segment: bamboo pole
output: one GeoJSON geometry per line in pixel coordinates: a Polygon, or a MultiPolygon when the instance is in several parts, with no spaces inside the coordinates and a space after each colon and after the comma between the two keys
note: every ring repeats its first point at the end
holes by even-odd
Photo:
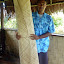
{"type": "MultiPolygon", "coordinates": [[[[64,4],[64,2],[57,2],[59,3],[47,4],[47,6],[50,6],[58,4],[64,4]]],[[[32,5],[32,7],[38,6],[36,5],[32,5]]]]}
{"type": "MultiPolygon", "coordinates": [[[[64,4],[64,2],[60,2],[56,3],[51,4],[53,5],[60,4],[64,4]]],[[[47,6],[51,6],[49,3],[47,6]]]]}
{"type": "Polygon", "coordinates": [[[52,5],[52,0],[50,0],[50,5],[52,5]]]}

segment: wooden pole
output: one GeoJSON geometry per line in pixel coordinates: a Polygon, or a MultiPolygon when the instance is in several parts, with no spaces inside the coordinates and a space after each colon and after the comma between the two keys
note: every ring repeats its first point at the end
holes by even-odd
{"type": "Polygon", "coordinates": [[[52,5],[52,0],[50,0],[50,5],[52,5]]]}
{"type": "Polygon", "coordinates": [[[4,26],[3,23],[4,25],[3,17],[4,19],[3,8],[3,3],[1,3],[1,39],[2,51],[2,55],[4,55],[5,51],[5,33],[4,26]]]}
{"type": "Polygon", "coordinates": [[[4,28],[3,23],[3,3],[1,3],[1,29],[3,29],[4,28]]]}

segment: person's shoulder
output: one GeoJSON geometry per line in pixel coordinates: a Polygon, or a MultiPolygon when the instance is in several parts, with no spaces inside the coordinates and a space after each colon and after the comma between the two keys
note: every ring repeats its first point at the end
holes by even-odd
{"type": "Polygon", "coordinates": [[[52,22],[53,20],[51,16],[52,15],[50,15],[46,13],[45,12],[46,16],[46,19],[48,23],[52,22]]]}
{"type": "Polygon", "coordinates": [[[51,15],[50,15],[46,13],[45,12],[46,18],[51,18],[51,15]]]}
{"type": "Polygon", "coordinates": [[[38,12],[32,12],[32,14],[36,14],[38,12]]]}
{"type": "Polygon", "coordinates": [[[37,13],[38,12],[32,12],[32,16],[35,17],[37,13]]]}

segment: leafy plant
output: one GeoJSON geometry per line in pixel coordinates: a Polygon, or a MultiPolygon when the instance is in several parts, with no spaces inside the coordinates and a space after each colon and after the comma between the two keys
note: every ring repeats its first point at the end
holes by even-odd
{"type": "Polygon", "coordinates": [[[55,27],[59,27],[57,26],[62,25],[62,18],[60,17],[56,17],[56,19],[53,15],[52,17],[54,22],[55,27]]]}
{"type": "Polygon", "coordinates": [[[11,17],[9,20],[4,22],[4,28],[10,28],[17,29],[17,25],[16,18],[12,19],[11,17]]]}

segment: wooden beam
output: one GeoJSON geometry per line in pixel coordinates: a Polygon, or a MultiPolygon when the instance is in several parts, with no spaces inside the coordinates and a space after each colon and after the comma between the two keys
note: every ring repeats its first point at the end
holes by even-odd
{"type": "MultiPolygon", "coordinates": [[[[57,3],[47,4],[47,6],[49,6],[59,4],[64,4],[64,2],[59,2],[57,3]]],[[[30,7],[34,7],[38,5],[33,5],[30,7]]]]}
{"type": "MultiPolygon", "coordinates": [[[[52,3],[52,1],[50,0],[51,1],[49,5],[48,3],[47,6],[49,6],[59,4],[63,4],[64,2],[52,3]]],[[[38,5],[31,5],[31,7],[36,7],[38,5]]],[[[5,6],[8,7],[14,7],[12,6],[5,6]]],[[[2,3],[4,1],[0,1],[2,3]]]]}
{"type": "Polygon", "coordinates": [[[0,3],[3,3],[5,1],[0,1],[0,3]]]}
{"type": "Polygon", "coordinates": [[[5,1],[0,1],[0,3],[2,3],[6,1],[9,1],[7,0],[3,0],[5,1]]]}
{"type": "Polygon", "coordinates": [[[8,7],[15,7],[13,6],[5,6],[8,7]]]}
{"type": "MultiPolygon", "coordinates": [[[[64,4],[64,2],[60,2],[56,3],[51,4],[53,5],[60,4],[64,4]]],[[[50,6],[49,4],[48,6],[50,6]]]]}

